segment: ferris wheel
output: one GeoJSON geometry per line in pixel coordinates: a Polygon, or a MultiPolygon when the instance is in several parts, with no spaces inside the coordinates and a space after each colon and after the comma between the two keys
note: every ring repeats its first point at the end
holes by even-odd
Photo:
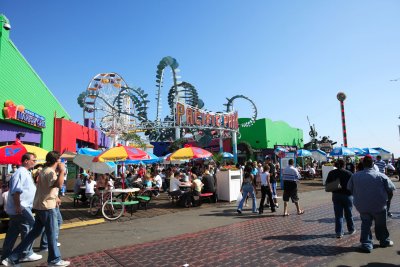
{"type": "Polygon", "coordinates": [[[135,124],[135,119],[134,115],[135,110],[130,97],[126,94],[120,94],[124,91],[129,88],[128,86],[122,77],[116,73],[104,73],[98,74],[92,78],[87,87],[84,98],[84,119],[92,123],[95,127],[99,128],[108,135],[114,135],[120,133],[122,130],[130,127],[130,125],[135,124]]]}

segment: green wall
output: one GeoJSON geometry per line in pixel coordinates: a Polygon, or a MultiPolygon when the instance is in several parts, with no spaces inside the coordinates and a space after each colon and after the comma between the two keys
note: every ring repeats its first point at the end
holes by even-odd
{"type": "MultiPolygon", "coordinates": [[[[252,126],[248,127],[240,127],[239,131],[240,133],[240,137],[237,142],[244,141],[248,142],[254,149],[259,149],[274,148],[274,145],[286,145],[297,146],[302,149],[303,145],[303,130],[296,128],[290,127],[286,122],[280,121],[273,121],[269,119],[266,118],[262,119],[258,119],[252,126]]],[[[243,123],[250,120],[249,118],[239,118],[239,124],[243,123]]]]}
{"type": "Polygon", "coordinates": [[[14,121],[8,120],[6,122],[14,123],[29,128],[42,131],[42,147],[47,150],[53,150],[54,114],[56,111],[58,117],[65,116],[68,120],[70,117],[61,105],[34,70],[9,38],[9,34],[12,33],[12,28],[9,32],[3,28],[4,21],[8,21],[4,15],[0,15],[0,104],[1,108],[0,115],[0,120],[4,119],[3,109],[5,100],[11,100],[17,105],[23,105],[28,109],[46,118],[46,128],[41,130],[38,128],[14,121]]]}

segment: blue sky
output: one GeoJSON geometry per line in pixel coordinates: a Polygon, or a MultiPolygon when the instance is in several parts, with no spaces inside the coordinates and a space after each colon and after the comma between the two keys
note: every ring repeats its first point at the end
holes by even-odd
{"type": "MultiPolygon", "coordinates": [[[[191,1],[166,0],[118,1],[89,0],[51,1],[21,1],[1,0],[0,12],[7,16],[12,26],[10,37],[42,79],[70,114],[75,121],[82,121],[82,111],[77,104],[76,97],[85,90],[93,75],[103,72],[118,72],[131,86],[140,87],[150,95],[150,119],[155,118],[155,73],[158,62],[165,56],[171,56],[177,59],[180,65],[182,80],[195,85],[208,110],[221,111],[227,98],[241,93],[254,100],[258,108],[259,118],[269,118],[275,121],[284,120],[292,126],[304,129],[304,141],[309,141],[307,115],[316,127],[318,134],[342,143],[340,107],[335,95],[342,90],[346,95],[345,108],[349,146],[366,147],[382,146],[400,156],[399,119],[400,79],[397,83],[389,81],[400,77],[400,36],[398,32],[400,2],[395,0],[367,1],[265,1],[213,0],[191,1]]],[[[245,101],[240,101],[235,105],[240,117],[251,116],[250,107],[245,101]]],[[[166,90],[172,84],[165,83],[166,90]]],[[[163,99],[168,96],[165,89],[163,99]]]]}

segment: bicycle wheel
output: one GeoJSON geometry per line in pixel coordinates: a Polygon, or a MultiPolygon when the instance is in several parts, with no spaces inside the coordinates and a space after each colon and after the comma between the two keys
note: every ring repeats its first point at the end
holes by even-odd
{"type": "Polygon", "coordinates": [[[116,220],[121,217],[124,211],[124,205],[123,205],[121,200],[117,198],[113,198],[112,200],[109,199],[103,203],[102,209],[102,213],[105,219],[106,218],[108,220],[116,220]]]}
{"type": "Polygon", "coordinates": [[[94,216],[98,214],[98,213],[101,208],[101,200],[99,196],[95,195],[91,198],[90,202],[90,206],[89,210],[90,214],[94,216]]]}

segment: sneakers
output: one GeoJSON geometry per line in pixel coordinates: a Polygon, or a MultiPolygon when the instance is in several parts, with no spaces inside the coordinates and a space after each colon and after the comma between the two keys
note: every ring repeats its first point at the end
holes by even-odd
{"type": "Polygon", "coordinates": [[[348,232],[349,235],[352,235],[356,233],[356,232],[355,228],[354,230],[348,232]]]}
{"type": "Polygon", "coordinates": [[[339,239],[343,237],[343,234],[337,234],[336,237],[337,238],[339,239]]]}
{"type": "Polygon", "coordinates": [[[5,266],[11,266],[18,267],[22,266],[20,264],[16,264],[13,262],[8,258],[5,259],[0,263],[5,266]]]}
{"type": "Polygon", "coordinates": [[[50,263],[49,262],[48,267],[59,267],[68,266],[70,265],[70,261],[61,260],[56,263],[50,263]]]}
{"type": "Polygon", "coordinates": [[[57,242],[57,247],[60,247],[61,245],[61,243],[57,242]]]}
{"type": "Polygon", "coordinates": [[[388,212],[387,215],[390,219],[391,218],[393,217],[393,214],[390,212],[388,212]]]}
{"type": "Polygon", "coordinates": [[[25,257],[20,260],[20,262],[27,262],[36,261],[42,259],[42,255],[36,254],[37,253],[33,253],[29,256],[25,257]]]}
{"type": "Polygon", "coordinates": [[[390,240],[385,244],[382,244],[379,246],[384,248],[387,247],[393,247],[394,243],[392,240],[390,240]]]}
{"type": "Polygon", "coordinates": [[[237,213],[240,214],[242,214],[242,211],[239,209],[237,209],[237,213]]]}

